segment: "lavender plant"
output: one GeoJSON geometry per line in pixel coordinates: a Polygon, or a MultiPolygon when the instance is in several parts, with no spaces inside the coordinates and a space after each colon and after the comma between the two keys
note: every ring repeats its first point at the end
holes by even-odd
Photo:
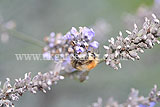
{"type": "Polygon", "coordinates": [[[157,90],[157,86],[156,84],[149,94],[148,97],[140,96],[139,95],[139,91],[133,88],[130,93],[127,100],[124,103],[120,104],[112,98],[110,98],[107,102],[105,106],[103,106],[102,102],[102,98],[98,98],[97,102],[94,103],[90,106],[88,107],[153,107],[157,104],[156,103],[160,102],[160,91],[157,90]]]}
{"type": "MultiPolygon", "coordinates": [[[[142,28],[139,30],[137,25],[135,24],[132,32],[126,31],[128,35],[127,37],[123,37],[120,31],[119,35],[116,40],[112,37],[109,41],[109,45],[103,47],[106,51],[104,58],[100,58],[98,54],[98,50],[99,44],[95,39],[94,41],[95,33],[92,28],[83,27],[79,27],[79,32],[76,28],[72,27],[72,29],[63,36],[62,34],[56,34],[52,32],[49,37],[44,38],[47,45],[44,49],[43,56],[48,59],[56,60],[57,65],[55,70],[42,74],[40,73],[31,79],[31,73],[26,74],[24,79],[16,79],[13,87],[10,83],[10,79],[6,79],[2,89],[0,89],[0,106],[14,106],[12,102],[18,100],[21,95],[26,92],[29,91],[33,93],[40,91],[46,92],[45,89],[49,89],[50,91],[50,86],[55,83],[59,80],[64,79],[64,76],[68,76],[72,78],[77,78],[82,82],[87,79],[88,79],[88,75],[89,71],[96,67],[96,66],[102,62],[104,62],[115,69],[121,68],[121,64],[120,61],[125,59],[138,60],[141,58],[138,56],[138,52],[143,53],[145,49],[151,49],[156,43],[160,44],[159,38],[160,36],[160,23],[156,16],[152,13],[152,19],[145,18],[145,21],[142,28]],[[58,60],[55,59],[57,59],[58,56],[58,60]]],[[[138,97],[138,91],[133,89],[126,103],[118,105],[118,103],[112,103],[111,106],[106,107],[138,107],[136,106],[144,107],[154,104],[159,101],[159,92],[156,92],[156,87],[152,91],[148,99],[142,97],[138,97]]],[[[99,99],[99,104],[101,101],[99,99]]],[[[99,107],[101,106],[96,106],[99,107]]]]}
{"type": "Polygon", "coordinates": [[[15,79],[15,81],[14,85],[11,85],[10,80],[9,78],[6,78],[6,82],[4,83],[2,88],[0,88],[0,107],[14,107],[14,105],[12,101],[18,101],[20,96],[21,96],[26,92],[28,91],[35,94],[36,93],[39,91],[46,93],[46,89],[50,90],[52,85],[55,84],[57,84],[57,81],[64,79],[64,77],[60,75],[59,76],[61,65],[62,64],[58,64],[54,67],[56,67],[54,71],[47,72],[43,74],[40,72],[35,76],[32,79],[31,74],[32,73],[26,73],[24,78],[15,79]]]}
{"type": "Polygon", "coordinates": [[[121,68],[121,65],[120,60],[128,59],[135,60],[139,60],[140,58],[138,55],[139,51],[140,53],[144,53],[144,49],[152,49],[155,44],[156,43],[160,44],[160,42],[158,39],[160,36],[160,26],[159,21],[153,13],[152,15],[153,19],[151,20],[150,20],[146,17],[142,28],[139,30],[136,24],[134,24],[134,28],[132,32],[131,32],[127,30],[126,31],[128,35],[127,37],[123,37],[121,32],[120,32],[118,37],[117,35],[117,40],[116,40],[113,38],[110,39],[109,42],[110,43],[109,46],[104,46],[105,50],[106,48],[105,60],[106,64],[109,65],[115,69],[121,68]]]}

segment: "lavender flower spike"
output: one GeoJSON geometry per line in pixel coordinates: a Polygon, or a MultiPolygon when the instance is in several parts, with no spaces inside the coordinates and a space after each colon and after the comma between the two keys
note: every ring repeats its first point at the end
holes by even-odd
{"type": "Polygon", "coordinates": [[[129,95],[127,100],[123,103],[120,104],[112,98],[111,98],[107,101],[106,106],[103,106],[103,103],[101,98],[98,98],[98,101],[94,103],[90,106],[88,107],[153,107],[157,104],[156,103],[160,102],[160,91],[157,91],[157,86],[155,85],[153,89],[151,91],[148,97],[140,96],[139,95],[139,91],[135,89],[131,89],[131,91],[129,95]]]}
{"type": "Polygon", "coordinates": [[[51,89],[50,87],[54,84],[56,84],[58,80],[60,80],[64,79],[64,77],[59,75],[60,72],[59,71],[61,67],[61,65],[59,64],[57,64],[56,69],[53,71],[48,72],[43,74],[42,73],[38,73],[38,75],[37,75],[32,78],[31,77],[31,73],[26,73],[24,79],[18,78],[20,79],[15,79],[15,81],[14,85],[11,85],[10,80],[11,79],[7,78],[5,83],[3,84],[3,88],[0,88],[0,107],[4,106],[7,107],[14,107],[14,103],[13,105],[12,101],[18,101],[20,96],[21,96],[26,92],[28,91],[35,94],[36,93],[39,91],[41,91],[45,93],[46,93],[46,89],[50,90],[51,89]]]}
{"type": "Polygon", "coordinates": [[[134,28],[132,32],[128,31],[128,30],[126,31],[128,35],[128,36],[124,38],[122,35],[122,32],[120,32],[118,37],[116,39],[112,38],[109,41],[109,46],[104,46],[105,50],[106,50],[106,54],[104,55],[105,59],[107,65],[109,65],[115,69],[121,68],[121,65],[120,60],[128,59],[135,60],[139,60],[140,58],[138,55],[138,53],[143,53],[144,51],[144,49],[149,49],[153,48],[153,47],[156,43],[160,44],[160,41],[157,39],[160,38],[160,23],[159,21],[153,13],[152,15],[152,20],[145,18],[145,21],[142,28],[139,30],[136,24],[134,24],[134,28]]]}
{"type": "Polygon", "coordinates": [[[92,40],[95,35],[95,34],[92,28],[83,27],[79,27],[79,30],[78,30],[74,27],[72,27],[70,31],[66,33],[66,35],[59,34],[51,33],[50,36],[45,38],[45,43],[46,41],[47,45],[44,49],[43,55],[45,59],[50,59],[54,58],[57,54],[63,54],[68,60],[63,59],[63,60],[58,59],[58,63],[59,62],[63,61],[61,70],[63,75],[69,75],[74,72],[73,70],[79,71],[74,77],[78,78],[81,81],[83,81],[87,79],[88,71],[89,71],[95,67],[96,67],[99,61],[98,55],[96,50],[99,46],[99,42],[95,41],[92,40]]]}

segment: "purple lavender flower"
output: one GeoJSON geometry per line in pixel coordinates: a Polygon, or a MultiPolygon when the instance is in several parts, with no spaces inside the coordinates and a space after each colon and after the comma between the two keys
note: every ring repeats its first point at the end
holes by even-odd
{"type": "Polygon", "coordinates": [[[80,47],[81,46],[76,46],[75,48],[77,53],[81,53],[84,52],[84,48],[80,47]]]}
{"type": "Polygon", "coordinates": [[[93,41],[92,43],[92,39],[95,35],[95,34],[92,28],[83,27],[79,27],[79,33],[76,28],[72,27],[72,29],[63,37],[69,41],[66,43],[71,44],[72,44],[71,48],[76,52],[74,53],[82,53],[86,51],[90,51],[91,49],[92,48],[97,49],[99,45],[100,44],[96,41],[93,41]],[[90,46],[90,48],[87,47],[90,46]]]}
{"type": "Polygon", "coordinates": [[[54,32],[51,32],[50,35],[52,38],[56,35],[55,34],[54,32]]]}
{"type": "Polygon", "coordinates": [[[53,42],[56,40],[54,38],[50,38],[50,42],[54,43],[53,42]]]}
{"type": "Polygon", "coordinates": [[[92,28],[90,29],[86,27],[84,27],[82,33],[84,36],[85,37],[89,40],[91,41],[92,39],[95,35],[95,33],[92,28]]]}
{"type": "Polygon", "coordinates": [[[71,31],[70,29],[70,33],[74,35],[75,37],[77,35],[77,31],[75,27],[72,27],[71,31]]]}
{"type": "Polygon", "coordinates": [[[49,43],[49,47],[52,48],[53,48],[54,44],[55,43],[49,43]]]}
{"type": "Polygon", "coordinates": [[[64,34],[64,38],[70,40],[72,39],[71,33],[69,31],[65,36],[64,34]]]}
{"type": "Polygon", "coordinates": [[[96,41],[92,41],[94,42],[90,43],[90,46],[96,49],[99,47],[99,43],[96,41]]]}
{"type": "Polygon", "coordinates": [[[47,60],[50,60],[52,58],[50,52],[44,52],[43,54],[43,58],[47,60]]]}

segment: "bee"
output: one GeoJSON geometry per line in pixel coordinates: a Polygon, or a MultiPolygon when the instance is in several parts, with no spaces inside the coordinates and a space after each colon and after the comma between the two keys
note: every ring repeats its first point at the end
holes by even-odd
{"type": "Polygon", "coordinates": [[[99,61],[99,57],[98,54],[89,52],[85,52],[87,53],[83,53],[77,54],[71,57],[71,63],[72,67],[80,71],[89,71],[96,67],[99,61]]]}

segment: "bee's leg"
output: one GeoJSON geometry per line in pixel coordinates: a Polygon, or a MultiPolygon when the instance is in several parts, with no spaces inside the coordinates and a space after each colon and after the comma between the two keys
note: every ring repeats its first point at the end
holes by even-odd
{"type": "Polygon", "coordinates": [[[97,53],[98,54],[100,54],[100,51],[98,46],[97,53]]]}
{"type": "Polygon", "coordinates": [[[88,77],[89,71],[81,71],[79,77],[80,82],[82,82],[86,80],[87,78],[88,80],[88,77]]]}

